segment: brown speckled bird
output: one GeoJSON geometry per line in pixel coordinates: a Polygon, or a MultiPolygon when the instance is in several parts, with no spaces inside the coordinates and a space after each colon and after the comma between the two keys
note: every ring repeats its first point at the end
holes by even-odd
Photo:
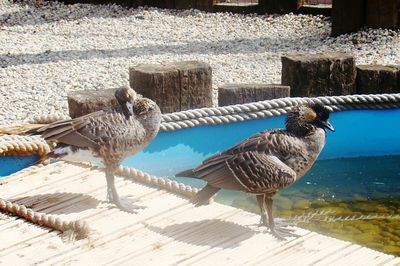
{"type": "Polygon", "coordinates": [[[176,176],[191,177],[205,180],[208,184],[191,200],[194,204],[199,205],[206,204],[211,197],[221,189],[238,190],[256,195],[261,214],[261,225],[269,227],[272,234],[279,238],[283,238],[289,232],[281,228],[276,228],[272,214],[272,198],[277,192],[293,183],[304,175],[313,165],[324,146],[326,139],[326,128],[334,132],[333,126],[329,123],[329,111],[323,106],[319,104],[296,106],[288,114],[286,120],[286,129],[274,129],[258,133],[248,138],[231,148],[204,160],[200,166],[176,174],[176,176]]]}
{"type": "Polygon", "coordinates": [[[121,203],[114,184],[114,173],[119,166],[122,160],[137,153],[147,146],[156,135],[159,129],[161,118],[161,113],[159,108],[155,102],[137,95],[134,90],[127,88],[122,88],[115,91],[115,96],[120,106],[116,109],[110,108],[95,112],[73,119],[56,122],[35,130],[34,134],[41,134],[44,139],[57,142],[57,147],[47,156],[68,161],[96,161],[101,160],[104,164],[107,183],[107,197],[110,202],[113,203],[122,210],[132,212],[132,206],[126,207],[121,203]]]}

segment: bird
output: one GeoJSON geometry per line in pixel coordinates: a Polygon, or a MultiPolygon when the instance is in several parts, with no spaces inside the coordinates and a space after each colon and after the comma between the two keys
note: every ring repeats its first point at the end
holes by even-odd
{"type": "Polygon", "coordinates": [[[107,200],[122,210],[133,214],[135,206],[125,206],[120,200],[114,184],[115,174],[123,159],[133,155],[145,148],[157,134],[160,126],[161,118],[161,112],[158,106],[154,101],[140,96],[132,89],[128,87],[123,87],[116,90],[115,97],[119,105],[117,108],[109,107],[77,118],[59,121],[50,124],[33,130],[32,134],[39,134],[47,141],[58,143],[53,151],[47,154],[46,158],[52,158],[69,161],[101,161],[105,167],[105,173],[107,184],[107,200]]]}
{"type": "Polygon", "coordinates": [[[273,196],[279,191],[289,186],[302,177],[313,165],[325,145],[326,139],[326,129],[336,131],[329,120],[330,111],[324,106],[319,103],[295,106],[288,112],[285,122],[285,128],[268,130],[257,133],[228,149],[206,159],[197,167],[177,173],[175,176],[196,178],[206,181],[207,185],[192,198],[191,202],[198,206],[207,204],[210,198],[221,189],[236,190],[256,195],[257,201],[260,211],[260,226],[268,227],[272,235],[280,239],[293,235],[283,228],[276,227],[272,213],[273,196]]]}

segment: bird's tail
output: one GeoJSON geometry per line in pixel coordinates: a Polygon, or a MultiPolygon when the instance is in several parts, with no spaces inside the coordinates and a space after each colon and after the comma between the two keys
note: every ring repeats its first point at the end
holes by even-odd
{"type": "Polygon", "coordinates": [[[177,177],[189,177],[196,178],[195,174],[193,170],[194,169],[187,169],[189,170],[185,170],[174,175],[177,177]]]}
{"type": "Polygon", "coordinates": [[[202,189],[191,199],[191,203],[195,204],[195,206],[199,206],[208,204],[211,197],[217,193],[220,189],[221,188],[214,187],[208,184],[202,189]]]}
{"type": "MultiPolygon", "coordinates": [[[[211,197],[217,193],[220,189],[220,188],[215,187],[208,184],[203,188],[190,200],[195,206],[199,206],[208,204],[211,197]]],[[[200,178],[198,177],[197,177],[195,172],[193,169],[189,169],[175,174],[176,177],[183,177],[200,178]]]]}

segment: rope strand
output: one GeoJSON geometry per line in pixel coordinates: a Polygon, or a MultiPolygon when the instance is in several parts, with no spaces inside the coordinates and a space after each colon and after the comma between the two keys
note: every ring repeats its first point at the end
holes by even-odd
{"type": "Polygon", "coordinates": [[[17,216],[26,220],[32,223],[62,232],[71,231],[75,234],[78,239],[87,238],[90,232],[90,228],[87,223],[81,220],[73,221],[64,221],[60,218],[55,216],[35,211],[23,205],[0,199],[0,210],[3,212],[7,212],[17,216]]]}

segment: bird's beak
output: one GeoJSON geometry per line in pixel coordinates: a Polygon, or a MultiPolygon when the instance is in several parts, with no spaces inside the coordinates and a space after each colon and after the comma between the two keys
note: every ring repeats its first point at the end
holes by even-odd
{"type": "Polygon", "coordinates": [[[133,104],[131,102],[127,101],[126,103],[126,107],[129,112],[129,114],[133,116],[133,104]]]}
{"type": "Polygon", "coordinates": [[[333,132],[335,132],[335,129],[334,128],[329,121],[330,120],[325,120],[327,121],[323,121],[322,123],[324,126],[326,128],[333,132]]]}

